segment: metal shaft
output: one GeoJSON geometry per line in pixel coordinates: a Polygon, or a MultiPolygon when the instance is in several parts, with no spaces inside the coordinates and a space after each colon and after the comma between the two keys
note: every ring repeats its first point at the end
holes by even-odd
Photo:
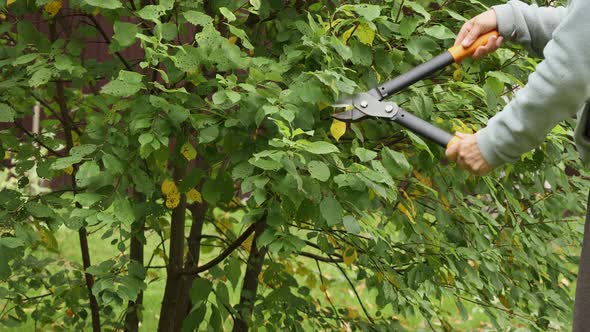
{"type": "Polygon", "coordinates": [[[369,92],[373,95],[379,94],[379,100],[382,100],[388,96],[392,95],[401,90],[445,67],[455,62],[454,59],[449,51],[446,51],[425,63],[419,65],[407,72],[385,83],[378,87],[373,89],[369,92]]]}

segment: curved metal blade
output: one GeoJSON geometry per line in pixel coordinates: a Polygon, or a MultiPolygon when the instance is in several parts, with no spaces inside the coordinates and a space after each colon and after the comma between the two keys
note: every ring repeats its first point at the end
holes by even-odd
{"type": "Polygon", "coordinates": [[[353,108],[353,109],[338,113],[333,114],[332,117],[341,121],[346,122],[353,122],[358,121],[366,117],[367,117],[367,115],[353,108]]]}
{"type": "Polygon", "coordinates": [[[353,95],[345,95],[333,104],[332,107],[339,108],[349,107],[353,105],[353,100],[355,96],[353,95]]]}

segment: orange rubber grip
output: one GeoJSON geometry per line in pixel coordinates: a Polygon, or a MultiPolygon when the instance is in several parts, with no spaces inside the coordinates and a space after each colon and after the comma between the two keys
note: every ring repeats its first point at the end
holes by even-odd
{"type": "Polygon", "coordinates": [[[489,38],[493,36],[498,37],[499,33],[495,30],[494,30],[480,36],[472,45],[467,48],[465,48],[460,44],[452,47],[448,49],[452,56],[455,62],[459,62],[468,57],[472,56],[478,47],[486,45],[488,42],[489,38]]]}

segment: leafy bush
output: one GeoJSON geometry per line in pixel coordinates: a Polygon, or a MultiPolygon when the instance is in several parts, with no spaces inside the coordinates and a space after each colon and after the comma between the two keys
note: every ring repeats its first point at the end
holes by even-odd
{"type": "MultiPolygon", "coordinates": [[[[538,331],[565,327],[572,304],[569,285],[573,281],[586,182],[572,143],[572,127],[566,123],[555,128],[540,148],[485,178],[474,178],[444,162],[444,151],[393,124],[374,120],[348,125],[332,121],[330,104],[344,94],[366,90],[436,55],[453,44],[454,34],[466,19],[498,1],[377,1],[366,3],[261,0],[171,1],[70,0],[68,4],[51,0],[8,1],[1,29],[0,121],[7,123],[0,135],[4,167],[19,182],[0,191],[0,298],[8,302],[0,310],[0,322],[14,328],[29,320],[55,330],[139,328],[143,295],[166,270],[159,331],[207,329],[265,330],[403,330],[403,318],[421,315],[433,329],[453,330],[458,314],[467,321],[466,303],[482,307],[496,329],[523,326],[538,331]],[[48,253],[70,245],[76,231],[81,245],[82,263],[48,253]],[[113,55],[102,62],[88,55],[89,40],[98,40],[113,55]],[[26,126],[37,103],[42,109],[41,132],[33,133],[26,126]],[[35,176],[46,180],[48,190],[39,192],[33,186],[35,176]],[[119,254],[100,261],[91,259],[108,248],[119,254]],[[148,239],[159,238],[153,252],[143,252],[148,239]],[[58,242],[53,234],[67,228],[68,240],[58,242]],[[88,248],[88,235],[100,237],[100,246],[88,248]],[[440,299],[454,300],[458,311],[449,311],[440,299]],[[141,47],[141,59],[130,56],[141,47]]],[[[467,60],[392,97],[404,108],[450,131],[476,131],[505,104],[538,62],[516,46],[479,61],[467,60]]]]}

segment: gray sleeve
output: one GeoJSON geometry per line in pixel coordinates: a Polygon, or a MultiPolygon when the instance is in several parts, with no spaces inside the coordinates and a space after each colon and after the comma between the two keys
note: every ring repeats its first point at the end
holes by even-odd
{"type": "Polygon", "coordinates": [[[561,21],[566,15],[566,7],[539,7],[536,5],[529,5],[517,0],[513,0],[505,4],[492,7],[496,13],[499,33],[508,40],[522,44],[537,55],[541,56],[543,50],[548,42],[552,37],[554,31],[561,21]]]}
{"type": "Polygon", "coordinates": [[[587,38],[590,34],[590,21],[587,16],[590,11],[590,0],[573,0],[568,8],[567,13],[553,33],[553,37],[547,44],[544,50],[544,59],[530,76],[527,85],[516,93],[514,98],[503,110],[490,119],[486,127],[476,133],[478,145],[484,157],[491,165],[496,166],[504,162],[512,162],[518,159],[521,154],[540,145],[549,131],[558,123],[572,116],[577,110],[581,109],[590,96],[590,43],[587,38]]]}

